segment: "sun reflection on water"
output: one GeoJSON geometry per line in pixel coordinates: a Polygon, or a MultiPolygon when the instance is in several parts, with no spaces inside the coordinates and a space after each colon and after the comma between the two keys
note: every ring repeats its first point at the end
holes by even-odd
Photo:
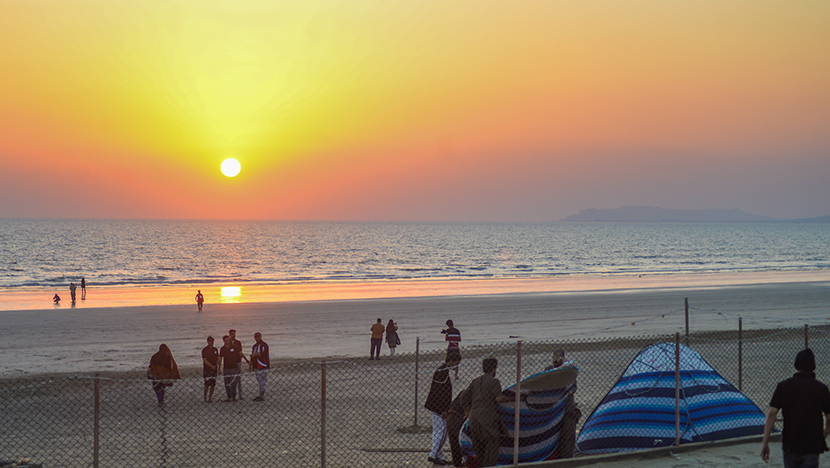
{"type": "Polygon", "coordinates": [[[235,286],[224,286],[220,288],[220,298],[221,303],[240,303],[242,294],[241,287],[235,286]]]}

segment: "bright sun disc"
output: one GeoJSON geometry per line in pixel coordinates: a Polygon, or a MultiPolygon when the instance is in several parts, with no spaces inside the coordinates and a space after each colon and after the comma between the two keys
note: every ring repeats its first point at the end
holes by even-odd
{"type": "Polygon", "coordinates": [[[239,174],[241,169],[241,165],[238,160],[232,158],[228,158],[222,162],[221,167],[221,171],[225,176],[229,177],[233,177],[239,174]]]}

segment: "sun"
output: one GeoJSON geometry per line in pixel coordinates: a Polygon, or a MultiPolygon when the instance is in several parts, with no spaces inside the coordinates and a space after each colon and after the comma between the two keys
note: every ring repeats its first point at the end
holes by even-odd
{"type": "Polygon", "coordinates": [[[228,158],[222,162],[221,167],[221,171],[225,176],[230,177],[234,177],[239,174],[241,169],[241,165],[238,160],[232,158],[228,158]]]}

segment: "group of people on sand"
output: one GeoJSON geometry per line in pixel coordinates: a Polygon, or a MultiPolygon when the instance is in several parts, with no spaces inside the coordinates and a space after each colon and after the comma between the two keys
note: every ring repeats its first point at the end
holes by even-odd
{"type": "MultiPolygon", "coordinates": [[[[71,304],[75,306],[76,300],[76,291],[77,287],[74,282],[71,282],[69,288],[70,292],[71,304]]],[[[82,278],[80,282],[81,292],[81,300],[86,300],[86,283],[85,278],[82,278]]],[[[55,306],[60,306],[61,297],[56,293],[52,299],[55,306]]]]}
{"type": "MultiPolygon", "coordinates": [[[[382,344],[385,340],[390,350],[390,357],[394,357],[397,346],[401,344],[398,332],[398,324],[391,318],[385,327],[379,317],[376,322],[370,327],[371,337],[370,344],[370,356],[369,360],[379,360],[382,344]]],[[[461,338],[460,331],[454,327],[452,319],[446,321],[447,328],[440,332],[445,335],[445,341],[447,341],[450,348],[458,349],[461,338]]]]}
{"type": "MultiPolygon", "coordinates": [[[[482,361],[482,373],[454,398],[450,370],[455,369],[456,377],[461,358],[460,348],[461,334],[450,319],[446,321],[447,328],[442,331],[448,344],[445,360],[434,372],[424,407],[432,413],[432,447],[427,460],[435,465],[464,466],[465,456],[460,446],[459,434],[464,422],[469,420],[469,433],[476,462],[479,467],[496,466],[501,439],[508,436],[504,422],[498,414],[498,404],[516,399],[514,394],[503,392],[496,375],[498,360],[490,356],[482,361]],[[443,446],[449,439],[452,461],[443,459],[443,446]]],[[[825,440],[830,433],[830,389],[815,378],[816,360],[812,350],[806,349],[796,355],[794,376],[777,385],[767,412],[762,443],[761,458],[768,463],[770,452],[769,443],[779,412],[783,410],[784,419],[782,444],[784,467],[818,467],[820,454],[829,450],[825,440]]],[[[223,347],[216,349],[213,336],[207,336],[207,345],[202,351],[205,402],[212,402],[217,376],[223,375],[227,401],[243,400],[240,373],[243,359],[255,374],[260,393],[252,401],[264,401],[270,365],[269,347],[263,340],[260,332],[255,333],[250,355],[246,358],[240,341],[236,339],[236,330],[232,329],[223,338],[223,347]]],[[[146,372],[161,408],[164,404],[165,390],[181,377],[169,346],[163,343],[152,357],[146,372]]],[[[574,401],[575,384],[567,396],[560,438],[560,458],[572,458],[575,446],[575,430],[581,414],[574,401]]],[[[392,357],[399,342],[397,335],[397,325],[391,318],[385,328],[380,317],[372,327],[371,359],[378,359],[384,332],[392,357]]],[[[553,352],[552,365],[545,367],[546,372],[566,365],[564,350],[558,349],[553,352]]],[[[519,395],[523,401],[527,395],[519,395]]]]}
{"type": "MultiPolygon", "coordinates": [[[[507,430],[498,412],[498,404],[516,399],[515,395],[502,391],[500,382],[496,377],[498,362],[496,358],[485,358],[482,363],[482,375],[475,379],[454,398],[450,370],[457,370],[462,358],[459,347],[460,333],[448,320],[447,338],[448,346],[445,361],[434,372],[430,388],[424,406],[432,414],[432,446],[427,460],[435,465],[465,466],[465,456],[460,445],[459,434],[464,423],[469,419],[469,432],[476,463],[479,467],[495,466],[498,461],[500,438],[508,436],[507,430]],[[448,439],[452,460],[444,460],[443,455],[443,446],[448,439]]],[[[560,459],[573,457],[577,422],[581,414],[574,401],[575,384],[566,397],[566,403],[560,439],[560,459]]],[[[564,351],[558,348],[553,354],[553,363],[544,370],[552,370],[566,365],[564,351]]],[[[523,401],[526,395],[520,395],[523,401]]]]}
{"type": "MultiPolygon", "coordinates": [[[[232,402],[243,399],[241,383],[242,361],[246,362],[250,370],[254,372],[260,394],[251,400],[264,402],[270,366],[270,352],[268,344],[263,340],[260,331],[253,334],[255,342],[248,357],[244,354],[242,343],[236,339],[236,330],[232,329],[223,338],[223,345],[220,349],[214,346],[214,336],[207,336],[207,345],[201,351],[204,383],[203,398],[204,402],[212,402],[217,378],[222,374],[227,398],[219,401],[232,402]]],[[[164,405],[165,388],[171,386],[180,376],[176,363],[167,344],[161,344],[157,353],[152,356],[147,372],[147,378],[152,380],[153,388],[160,407],[164,405]]]]}

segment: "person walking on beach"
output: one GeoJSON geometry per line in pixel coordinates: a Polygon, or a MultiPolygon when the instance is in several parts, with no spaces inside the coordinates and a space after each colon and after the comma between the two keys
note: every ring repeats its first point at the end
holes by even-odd
{"type": "Polygon", "coordinates": [[[380,360],[380,352],[381,344],[383,339],[385,328],[382,323],[381,317],[375,322],[370,329],[371,333],[371,337],[370,360],[376,359],[380,360]]]}
{"type": "Polygon", "coordinates": [[[391,318],[387,324],[386,329],[386,341],[390,350],[390,357],[394,357],[397,345],[399,345],[400,341],[397,332],[398,327],[396,323],[391,318]]]}
{"type": "Polygon", "coordinates": [[[198,312],[201,312],[203,307],[204,297],[199,289],[198,291],[197,289],[197,294],[195,297],[196,303],[197,301],[198,312]]]}
{"type": "Polygon", "coordinates": [[[427,460],[435,465],[447,465],[450,463],[443,459],[443,446],[447,438],[447,427],[446,422],[452,398],[452,382],[449,375],[450,368],[457,367],[461,360],[459,353],[453,352],[446,355],[445,362],[438,367],[433,375],[430,390],[423,406],[432,413],[432,448],[427,460]]]}
{"type": "Polygon", "coordinates": [[[70,283],[70,288],[69,286],[70,292],[71,302],[74,304],[76,301],[76,286],[74,283],[70,283]]]}
{"type": "Polygon", "coordinates": [[[783,410],[783,432],[782,439],[783,463],[785,468],[818,468],[820,461],[820,454],[829,450],[825,440],[830,432],[830,391],[826,385],[816,380],[814,371],[816,367],[813,350],[805,349],[798,353],[795,360],[796,373],[790,378],[779,383],[774,391],[766,417],[762,442],[761,456],[764,462],[768,463],[770,454],[769,440],[779,411],[783,410]]]}
{"type": "Polygon", "coordinates": [[[231,340],[229,335],[223,336],[224,345],[219,352],[219,366],[220,372],[224,377],[224,383],[227,399],[223,401],[236,402],[236,393],[239,377],[241,357],[241,349],[235,346],[231,340]]]}
{"type": "Polygon", "coordinates": [[[483,375],[473,380],[469,386],[471,396],[469,421],[470,435],[478,466],[483,467],[493,466],[497,465],[500,437],[508,436],[507,430],[497,411],[498,403],[511,400],[513,397],[502,394],[500,381],[495,378],[498,363],[496,358],[485,358],[482,363],[483,375]]]}
{"type": "Polygon", "coordinates": [[[236,389],[236,393],[239,400],[243,399],[241,387],[241,372],[242,374],[241,360],[243,360],[250,366],[250,362],[242,350],[244,349],[241,342],[236,339],[236,329],[229,329],[229,337],[232,345],[234,345],[239,352],[240,360],[238,363],[238,371],[239,377],[235,381],[236,389]]]}
{"type": "Polygon", "coordinates": [[[212,402],[212,398],[215,388],[216,380],[218,373],[219,355],[219,351],[214,345],[214,338],[211,336],[207,336],[207,346],[201,350],[201,354],[203,362],[204,392],[204,402],[212,402]]]}
{"type": "Polygon", "coordinates": [[[86,278],[82,277],[80,285],[81,285],[81,295],[82,295],[81,299],[84,300],[85,300],[86,294],[86,284],[85,279],[86,278]]]}
{"type": "Polygon", "coordinates": [[[147,371],[148,376],[152,381],[153,389],[157,397],[159,407],[164,406],[165,388],[173,385],[172,380],[179,379],[180,377],[177,365],[167,344],[160,344],[158,352],[151,357],[150,364],[147,371]]]}
{"type": "Polygon", "coordinates": [[[259,331],[254,334],[255,343],[252,348],[249,364],[254,371],[259,388],[259,396],[254,398],[253,401],[263,401],[266,390],[269,369],[270,369],[269,345],[262,340],[262,336],[259,331]]]}

